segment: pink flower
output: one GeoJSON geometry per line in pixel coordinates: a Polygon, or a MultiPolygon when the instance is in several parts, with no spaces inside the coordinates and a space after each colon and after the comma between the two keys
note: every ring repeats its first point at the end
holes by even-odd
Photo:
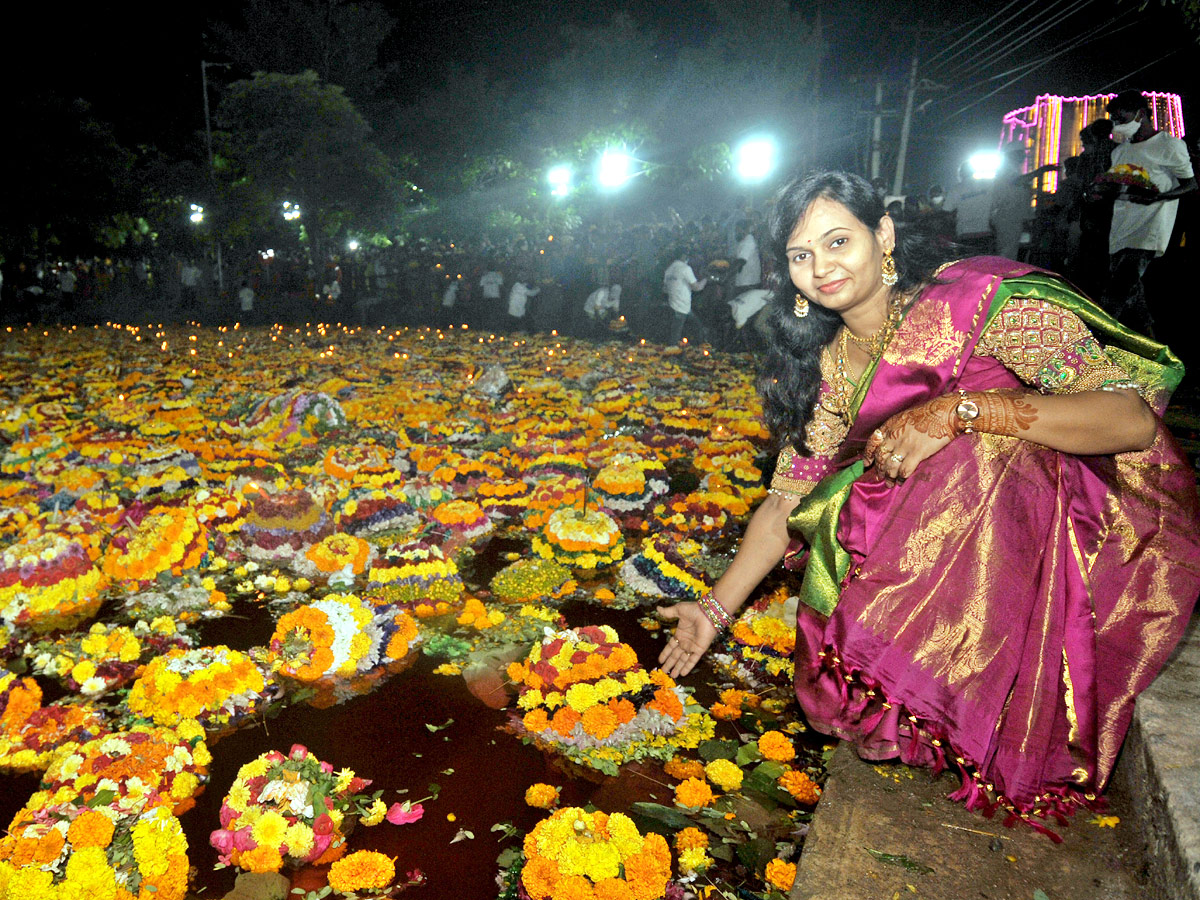
{"type": "Polygon", "coordinates": [[[424,814],[424,810],[421,804],[412,805],[408,800],[403,803],[394,803],[386,815],[387,822],[397,825],[409,824],[420,820],[424,814]]]}
{"type": "Polygon", "coordinates": [[[289,758],[296,760],[304,760],[309,754],[307,749],[304,745],[296,743],[298,744],[293,744],[289,752],[289,758]]]}
{"type": "Polygon", "coordinates": [[[221,829],[212,832],[210,835],[210,844],[219,851],[222,856],[228,855],[234,846],[234,833],[225,829],[221,829]]]}
{"type": "Polygon", "coordinates": [[[220,814],[220,822],[223,829],[228,827],[231,822],[238,818],[239,814],[225,803],[222,803],[220,814]]]}
{"type": "Polygon", "coordinates": [[[325,761],[321,761],[319,765],[322,772],[329,774],[333,774],[333,768],[331,764],[325,761]]]}
{"type": "Polygon", "coordinates": [[[332,835],[315,835],[313,848],[307,859],[313,861],[321,857],[328,849],[333,840],[332,835]]]}
{"type": "Polygon", "coordinates": [[[234,848],[242,852],[256,849],[258,845],[254,839],[250,828],[246,828],[233,831],[233,842],[234,848]]]}
{"type": "Polygon", "coordinates": [[[319,836],[326,836],[332,834],[334,827],[332,818],[326,813],[323,813],[315,819],[312,827],[315,834],[319,836]]]}

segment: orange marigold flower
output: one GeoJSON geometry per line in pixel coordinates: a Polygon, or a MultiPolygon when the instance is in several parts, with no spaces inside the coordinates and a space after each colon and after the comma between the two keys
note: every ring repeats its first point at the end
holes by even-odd
{"type": "Polygon", "coordinates": [[[778,731],[768,731],[761,736],[757,743],[760,754],[766,759],[771,760],[785,762],[795,758],[795,750],[790,740],[782,733],[778,731]]]}
{"type": "Polygon", "coordinates": [[[609,704],[617,718],[619,724],[625,724],[631,721],[636,715],[637,709],[630,700],[621,698],[614,701],[610,701],[609,704]]]}
{"type": "Polygon", "coordinates": [[[560,788],[546,783],[535,783],[528,788],[524,798],[527,805],[536,808],[549,809],[558,803],[560,788]]]}
{"type": "Polygon", "coordinates": [[[547,857],[531,855],[521,873],[521,881],[526,891],[533,900],[546,900],[561,877],[556,863],[547,857]]]}
{"type": "Polygon", "coordinates": [[[527,713],[523,718],[523,725],[529,732],[538,733],[545,731],[550,725],[545,709],[538,707],[527,713]]]}
{"type": "Polygon", "coordinates": [[[590,881],[580,875],[566,875],[557,882],[551,893],[551,900],[594,900],[594,892],[590,881]]]}
{"type": "Polygon", "coordinates": [[[381,890],[389,886],[395,877],[395,868],[393,860],[381,853],[363,850],[348,855],[332,864],[328,874],[328,883],[334,890],[346,893],[364,890],[381,890]]]}
{"type": "Polygon", "coordinates": [[[800,803],[807,805],[815,804],[821,796],[821,789],[805,772],[789,770],[778,779],[778,784],[786,790],[800,803]]]}
{"type": "Polygon", "coordinates": [[[580,715],[569,707],[565,705],[555,712],[554,716],[550,723],[551,726],[559,736],[566,737],[571,733],[575,725],[581,721],[580,715]]]}
{"type": "Polygon", "coordinates": [[[677,851],[681,851],[690,849],[705,848],[709,847],[709,840],[706,834],[695,827],[689,826],[677,833],[675,837],[675,847],[677,851]]]}
{"type": "Polygon", "coordinates": [[[83,812],[72,821],[68,830],[68,838],[75,849],[90,847],[96,847],[105,848],[111,843],[115,830],[113,822],[106,816],[94,810],[89,809],[83,812]]]}
{"type": "Polygon", "coordinates": [[[242,853],[236,864],[241,868],[256,873],[262,873],[277,872],[282,865],[282,858],[277,848],[264,845],[242,853]]]}
{"type": "Polygon", "coordinates": [[[60,831],[56,828],[50,830],[40,837],[33,852],[33,862],[40,865],[56,862],[65,844],[65,839],[60,831]]]}
{"type": "Polygon", "coordinates": [[[615,731],[619,724],[616,714],[606,705],[595,705],[584,711],[582,718],[583,726],[585,732],[599,740],[603,740],[607,738],[615,731]]]}
{"type": "Polygon", "coordinates": [[[689,777],[675,787],[675,801],[677,805],[693,808],[705,807],[714,802],[715,796],[707,783],[697,778],[689,777]]]}
{"type": "Polygon", "coordinates": [[[655,691],[654,700],[649,703],[649,707],[658,711],[676,721],[683,716],[683,706],[675,692],[667,688],[660,688],[655,691]]]}
{"type": "Polygon", "coordinates": [[[780,859],[772,859],[766,864],[765,876],[768,883],[779,890],[788,891],[792,888],[796,875],[796,865],[780,859]]]}
{"type": "Polygon", "coordinates": [[[631,888],[627,882],[618,878],[609,878],[602,880],[595,885],[594,892],[595,900],[634,900],[634,896],[631,888]]]}
{"type": "Polygon", "coordinates": [[[700,761],[687,759],[677,756],[667,762],[664,767],[665,773],[674,778],[681,780],[692,778],[702,779],[704,775],[704,766],[700,761]]]}

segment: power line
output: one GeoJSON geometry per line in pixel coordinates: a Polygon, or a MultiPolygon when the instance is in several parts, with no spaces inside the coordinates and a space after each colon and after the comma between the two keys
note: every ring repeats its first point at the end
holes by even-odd
{"type": "Polygon", "coordinates": [[[1145,64],[1113,81],[1097,89],[1096,93],[1100,94],[1117,85],[1136,74],[1162,61],[1179,52],[1183,48],[1178,48],[1170,51],[1157,59],[1145,64]]]}
{"type": "MultiPolygon", "coordinates": [[[[945,68],[951,61],[978,44],[983,40],[1036,6],[1035,0],[1028,0],[1017,12],[1000,22],[994,25],[970,44],[958,50],[940,64],[937,68],[945,68]]],[[[1065,2],[1065,0],[1055,0],[1055,4],[1065,2]]],[[[1008,7],[1003,8],[1006,10],[1012,6],[1011,2],[1008,7]]]]}
{"type": "MultiPolygon", "coordinates": [[[[985,19],[973,28],[969,32],[947,46],[929,58],[929,63],[933,63],[942,55],[952,49],[964,40],[965,40],[993,19],[1002,14],[1008,9],[1022,1],[1020,0],[1011,0],[1011,2],[996,13],[985,19]]],[[[1027,1],[1026,6],[1031,5],[1027,1]]]]}
{"type": "MultiPolygon", "coordinates": [[[[1003,84],[989,93],[945,117],[946,121],[953,118],[981,103],[985,100],[1004,90],[1013,84],[1062,55],[1075,49],[1100,35],[1093,34],[1086,36],[1073,44],[1069,45],[1050,55],[1029,70],[1003,84]]],[[[1102,36],[1107,37],[1125,30],[1136,24],[1135,22],[1130,22],[1112,30],[1102,36]]],[[[1108,28],[1107,24],[1101,28],[1108,28]]]]}
{"type": "MultiPolygon", "coordinates": [[[[1073,5],[1059,12],[1055,18],[1034,27],[1039,16],[1036,16],[1027,23],[1031,27],[1021,35],[1007,41],[1002,46],[988,53],[983,54],[981,58],[972,61],[956,76],[960,78],[969,77],[993,65],[998,61],[1036,39],[1074,15],[1095,0],[1076,0],[1073,5]]],[[[1051,8],[1047,7],[1040,15],[1048,14],[1051,8]]]]}

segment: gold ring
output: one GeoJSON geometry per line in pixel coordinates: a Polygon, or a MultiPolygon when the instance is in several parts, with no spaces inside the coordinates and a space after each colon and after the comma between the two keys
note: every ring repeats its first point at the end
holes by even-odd
{"type": "Polygon", "coordinates": [[[890,458],[893,461],[898,463],[902,462],[904,458],[904,454],[892,454],[890,458]]]}

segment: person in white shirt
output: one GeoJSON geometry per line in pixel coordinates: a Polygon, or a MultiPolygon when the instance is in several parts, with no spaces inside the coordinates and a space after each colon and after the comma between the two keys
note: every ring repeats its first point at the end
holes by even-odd
{"type": "Polygon", "coordinates": [[[523,278],[515,282],[510,290],[508,304],[508,314],[510,321],[511,330],[519,330],[523,327],[529,298],[540,293],[540,288],[529,286],[523,278]]]}
{"type": "Polygon", "coordinates": [[[501,316],[501,291],[504,280],[504,276],[500,271],[493,269],[485,271],[479,282],[481,293],[480,314],[482,327],[495,327],[495,323],[501,316]]]}
{"type": "Polygon", "coordinates": [[[1157,194],[1130,193],[1119,196],[1115,201],[1109,236],[1110,281],[1101,303],[1115,317],[1153,338],[1153,321],[1145,295],[1143,280],[1149,264],[1166,251],[1177,214],[1178,197],[1196,190],[1197,183],[1184,141],[1153,127],[1148,101],[1138,90],[1122,91],[1108,103],[1107,110],[1113,122],[1113,136],[1119,142],[1112,155],[1112,165],[1132,165],[1141,167],[1159,190],[1157,194]]]}
{"type": "Polygon", "coordinates": [[[609,318],[620,310],[621,285],[617,284],[600,288],[592,292],[587,298],[584,305],[584,314],[591,320],[601,320],[609,318]]]}
{"type": "Polygon", "coordinates": [[[955,214],[955,240],[977,251],[992,251],[992,235],[990,221],[992,186],[991,181],[975,179],[968,163],[964,162],[959,166],[957,182],[949,189],[942,207],[945,212],[955,214]]]}
{"type": "Polygon", "coordinates": [[[703,290],[707,283],[707,278],[697,279],[691,267],[686,260],[686,250],[680,246],[673,255],[673,260],[664,272],[663,289],[667,296],[668,304],[672,311],[672,319],[669,344],[676,345],[681,341],[684,325],[691,313],[692,305],[692,293],[703,290]]]}
{"type": "Polygon", "coordinates": [[[744,260],[744,264],[734,277],[734,293],[740,293],[751,288],[759,286],[761,282],[761,265],[758,247],[753,233],[751,220],[745,218],[739,222],[737,227],[738,241],[735,252],[735,258],[744,260]]]}
{"type": "Polygon", "coordinates": [[[243,280],[238,292],[238,297],[241,315],[240,319],[243,323],[250,324],[254,317],[254,306],[255,292],[250,286],[248,281],[243,280]]]}

